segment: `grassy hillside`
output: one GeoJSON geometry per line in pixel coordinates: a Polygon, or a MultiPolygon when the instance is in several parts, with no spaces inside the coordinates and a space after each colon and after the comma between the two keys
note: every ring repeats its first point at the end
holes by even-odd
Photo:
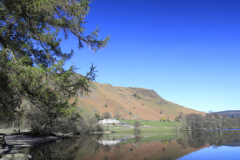
{"type": "Polygon", "coordinates": [[[109,84],[101,84],[96,82],[92,82],[91,91],[88,95],[81,95],[79,91],[77,94],[78,103],[77,112],[83,114],[87,112],[96,113],[101,115],[104,112],[109,112],[113,118],[117,112],[123,119],[138,120],[149,120],[158,121],[160,118],[169,116],[171,120],[174,120],[176,116],[178,116],[180,112],[187,114],[192,113],[203,114],[205,113],[188,108],[182,106],[165,100],[156,93],[155,91],[147,89],[140,88],[124,87],[116,87],[109,84]],[[164,111],[161,115],[160,110],[164,111]]]}

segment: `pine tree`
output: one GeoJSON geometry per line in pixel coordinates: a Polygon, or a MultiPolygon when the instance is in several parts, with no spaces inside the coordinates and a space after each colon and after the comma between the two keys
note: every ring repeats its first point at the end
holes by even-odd
{"type": "Polygon", "coordinates": [[[85,44],[94,51],[98,50],[105,47],[109,40],[109,36],[100,41],[98,36],[99,32],[98,28],[89,35],[84,35],[85,16],[89,13],[89,0],[0,0],[0,89],[0,120],[10,116],[14,117],[15,113],[22,114],[23,110],[17,109],[24,100],[28,105],[43,113],[47,117],[42,124],[43,128],[47,130],[55,124],[57,117],[70,114],[74,109],[77,102],[69,103],[69,99],[74,97],[79,89],[83,93],[89,91],[89,84],[95,77],[95,67],[92,65],[88,74],[82,77],[78,77],[75,73],[76,67],[72,66],[67,70],[63,68],[64,63],[72,57],[74,51],[72,50],[68,53],[63,53],[60,47],[61,39],[58,38],[58,34],[63,30],[66,40],[71,33],[78,38],[78,45],[80,50],[85,44]]]}

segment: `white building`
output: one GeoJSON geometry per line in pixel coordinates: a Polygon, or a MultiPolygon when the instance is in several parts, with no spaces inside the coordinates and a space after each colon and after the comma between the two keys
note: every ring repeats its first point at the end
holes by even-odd
{"type": "Polygon", "coordinates": [[[118,120],[114,119],[105,119],[101,120],[97,123],[104,124],[116,124],[120,123],[118,120]]]}

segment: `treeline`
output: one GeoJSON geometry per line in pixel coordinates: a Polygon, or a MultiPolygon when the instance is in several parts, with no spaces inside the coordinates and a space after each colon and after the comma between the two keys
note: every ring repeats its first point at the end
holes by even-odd
{"type": "Polygon", "coordinates": [[[180,115],[174,120],[182,122],[181,123],[181,128],[183,129],[194,130],[213,129],[221,129],[236,128],[240,128],[240,117],[229,117],[225,115],[221,115],[217,113],[209,113],[205,116],[198,114],[193,113],[191,114],[183,115],[181,112],[180,115]]]}
{"type": "Polygon", "coordinates": [[[229,144],[229,145],[237,143],[239,143],[240,138],[239,140],[240,132],[236,130],[227,131],[221,130],[219,131],[199,131],[187,132],[183,132],[183,136],[184,135],[182,139],[178,139],[177,142],[183,146],[183,148],[187,148],[185,147],[188,146],[195,148],[199,148],[203,147],[208,144],[212,146],[213,145],[216,147],[223,145],[229,144]]]}

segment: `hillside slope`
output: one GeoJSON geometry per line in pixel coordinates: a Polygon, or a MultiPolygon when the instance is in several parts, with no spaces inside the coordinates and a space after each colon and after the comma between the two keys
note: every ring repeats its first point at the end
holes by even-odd
{"type": "Polygon", "coordinates": [[[205,113],[190,109],[174,103],[165,100],[156,93],[155,91],[141,88],[123,87],[116,87],[109,84],[101,84],[96,82],[92,82],[92,86],[90,88],[91,92],[87,95],[81,95],[80,92],[77,93],[78,97],[78,105],[77,110],[81,113],[86,112],[86,109],[94,113],[100,114],[100,115],[104,112],[109,112],[113,118],[117,112],[122,118],[126,119],[147,120],[152,120],[157,121],[164,116],[166,119],[169,115],[171,120],[174,120],[176,116],[178,116],[181,111],[185,114],[194,113],[201,114],[205,114],[205,113]],[[160,114],[160,110],[164,111],[160,114]]]}

